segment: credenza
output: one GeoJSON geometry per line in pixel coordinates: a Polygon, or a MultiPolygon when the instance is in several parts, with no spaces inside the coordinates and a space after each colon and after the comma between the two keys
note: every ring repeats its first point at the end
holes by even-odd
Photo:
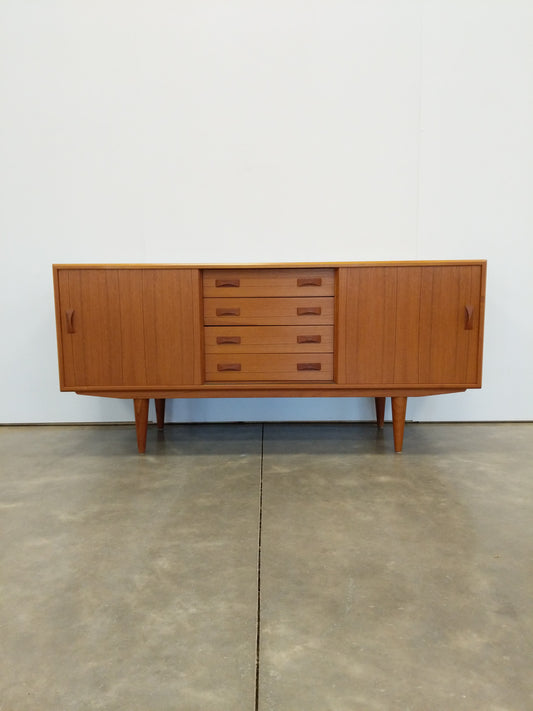
{"type": "Polygon", "coordinates": [[[377,425],[383,427],[386,396],[391,398],[395,452],[402,451],[407,397],[459,392],[481,387],[486,260],[458,261],[365,262],[231,265],[118,264],[53,265],[60,389],[86,395],[133,399],[139,453],[146,449],[149,399],[155,400],[158,427],[163,428],[166,398],[316,397],[374,397],[377,425]]]}

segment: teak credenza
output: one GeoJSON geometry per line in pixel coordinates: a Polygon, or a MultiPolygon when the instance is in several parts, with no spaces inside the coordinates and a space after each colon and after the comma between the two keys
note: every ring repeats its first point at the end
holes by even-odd
{"type": "Polygon", "coordinates": [[[133,400],[139,453],[146,449],[149,398],[155,398],[158,428],[164,425],[165,398],[374,396],[378,426],[383,426],[385,398],[391,396],[395,451],[402,449],[407,397],[457,392],[481,387],[486,261],[465,261],[236,265],[57,265],[53,266],[60,381],[61,391],[133,400]]]}

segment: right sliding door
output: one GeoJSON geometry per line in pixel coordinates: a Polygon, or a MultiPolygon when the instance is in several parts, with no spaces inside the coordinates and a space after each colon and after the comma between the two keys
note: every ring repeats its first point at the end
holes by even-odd
{"type": "Polygon", "coordinates": [[[481,371],[485,272],[485,262],[462,262],[458,263],[365,265],[340,267],[338,271],[337,312],[337,342],[336,379],[339,384],[375,386],[481,387],[481,371]]]}

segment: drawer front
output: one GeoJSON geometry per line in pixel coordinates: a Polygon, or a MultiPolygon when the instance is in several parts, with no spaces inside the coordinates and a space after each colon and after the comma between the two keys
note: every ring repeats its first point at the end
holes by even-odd
{"type": "Polygon", "coordinates": [[[206,354],[206,380],[211,382],[268,381],[331,381],[333,377],[333,354],[259,354],[233,353],[225,356],[221,354],[206,354]]]}
{"type": "Polygon", "coordinates": [[[334,296],[335,286],[334,269],[326,268],[288,268],[286,269],[209,269],[203,270],[203,296],[208,297],[225,298],[238,296],[243,297],[277,297],[334,296]]]}
{"type": "Polygon", "coordinates": [[[307,353],[311,352],[324,353],[333,352],[334,326],[315,325],[308,326],[209,326],[204,328],[205,353],[212,353],[307,353]]]}
{"type": "Polygon", "coordinates": [[[246,325],[300,325],[317,324],[332,325],[334,321],[334,297],[284,298],[204,298],[204,325],[246,325]]]}

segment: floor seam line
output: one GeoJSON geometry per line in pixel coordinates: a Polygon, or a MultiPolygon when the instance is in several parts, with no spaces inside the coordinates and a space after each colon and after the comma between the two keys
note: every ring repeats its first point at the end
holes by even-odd
{"type": "Polygon", "coordinates": [[[256,647],[255,670],[255,711],[259,710],[259,682],[260,660],[260,634],[261,612],[261,554],[262,532],[263,485],[264,438],[264,424],[261,425],[261,444],[260,459],[259,482],[259,509],[258,532],[257,569],[257,607],[256,630],[256,647]]]}

